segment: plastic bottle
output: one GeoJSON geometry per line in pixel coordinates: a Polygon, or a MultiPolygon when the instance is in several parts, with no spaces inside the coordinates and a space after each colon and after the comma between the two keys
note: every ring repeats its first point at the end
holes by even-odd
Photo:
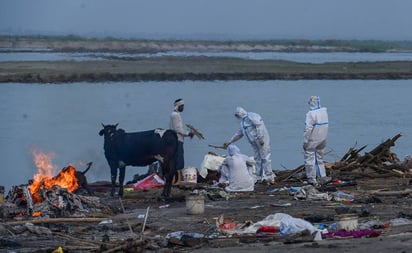
{"type": "Polygon", "coordinates": [[[338,201],[353,201],[354,199],[354,195],[346,193],[341,191],[338,191],[333,193],[334,199],[338,201]]]}
{"type": "Polygon", "coordinates": [[[336,223],[333,223],[329,225],[329,230],[332,231],[336,231],[337,230],[337,226],[336,223]]]}
{"type": "Polygon", "coordinates": [[[327,229],[327,225],[322,223],[314,223],[313,226],[321,230],[325,229],[326,227],[327,229]]]}

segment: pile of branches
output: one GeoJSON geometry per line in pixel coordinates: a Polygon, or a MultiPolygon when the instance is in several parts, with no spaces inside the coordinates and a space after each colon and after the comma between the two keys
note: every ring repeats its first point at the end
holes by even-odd
{"type": "MultiPolygon", "coordinates": [[[[369,178],[384,178],[389,177],[412,178],[412,159],[409,155],[402,163],[399,159],[397,155],[389,150],[394,146],[396,141],[402,136],[402,132],[383,142],[377,146],[370,152],[365,152],[362,156],[360,153],[368,146],[366,145],[360,148],[351,147],[339,161],[332,163],[326,163],[327,174],[333,178],[346,179],[369,178]]],[[[305,165],[301,165],[292,171],[276,171],[278,181],[303,181],[306,179],[305,172],[305,165]]]]}
{"type": "Polygon", "coordinates": [[[402,136],[402,132],[388,139],[377,146],[372,150],[361,155],[360,152],[366,148],[366,145],[358,149],[351,147],[343,157],[339,161],[332,164],[328,168],[331,176],[334,177],[368,178],[391,177],[399,177],[401,178],[412,177],[411,171],[412,167],[412,159],[408,156],[402,163],[399,159],[397,155],[389,150],[394,146],[396,141],[402,136]]]}

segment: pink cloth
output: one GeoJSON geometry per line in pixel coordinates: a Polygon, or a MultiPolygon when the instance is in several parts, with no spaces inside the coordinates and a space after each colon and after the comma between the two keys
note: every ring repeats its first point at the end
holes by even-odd
{"type": "Polygon", "coordinates": [[[340,238],[351,237],[355,238],[368,237],[379,237],[382,232],[383,231],[379,231],[370,229],[363,229],[361,230],[353,231],[339,230],[335,232],[330,232],[322,234],[322,238],[327,239],[340,238]]]}

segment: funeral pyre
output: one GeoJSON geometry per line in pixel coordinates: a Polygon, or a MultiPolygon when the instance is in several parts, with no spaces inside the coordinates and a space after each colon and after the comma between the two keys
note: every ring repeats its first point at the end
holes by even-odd
{"type": "MultiPolygon", "coordinates": [[[[6,196],[3,211],[4,218],[25,217],[83,217],[86,213],[97,210],[101,207],[99,198],[97,197],[76,194],[84,191],[79,188],[79,180],[85,180],[84,175],[71,165],[63,168],[56,176],[52,176],[55,169],[51,162],[51,155],[39,152],[34,152],[34,159],[38,172],[28,183],[17,186],[13,186],[6,196]]],[[[93,163],[88,163],[88,169],[93,163]]]]}

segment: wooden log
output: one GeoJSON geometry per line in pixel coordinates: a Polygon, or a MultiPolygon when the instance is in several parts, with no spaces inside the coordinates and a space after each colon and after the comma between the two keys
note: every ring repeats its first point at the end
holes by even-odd
{"type": "Polygon", "coordinates": [[[3,224],[12,225],[16,225],[28,223],[38,224],[55,223],[75,222],[80,222],[78,223],[87,222],[100,222],[108,219],[106,218],[48,218],[46,219],[38,219],[28,220],[14,221],[6,222],[3,224]]]}
{"type": "Polygon", "coordinates": [[[288,180],[292,177],[298,173],[299,173],[305,169],[305,166],[303,165],[301,165],[288,174],[282,179],[280,179],[280,181],[284,181],[288,180]]]}
{"type": "Polygon", "coordinates": [[[65,245],[64,248],[65,251],[74,252],[85,252],[83,251],[91,252],[95,252],[101,247],[99,246],[75,246],[65,245]]]}
{"type": "Polygon", "coordinates": [[[190,129],[192,133],[198,137],[200,139],[205,139],[203,135],[199,130],[195,128],[191,125],[190,124],[186,124],[186,126],[190,129]]]}
{"type": "Polygon", "coordinates": [[[371,151],[364,156],[359,159],[358,160],[359,163],[363,165],[369,164],[370,163],[376,159],[378,157],[383,154],[384,154],[389,151],[391,147],[395,145],[396,140],[400,138],[400,137],[404,134],[400,133],[380,144],[371,151]]]}
{"type": "Polygon", "coordinates": [[[390,170],[396,173],[402,177],[403,177],[405,173],[401,171],[396,169],[394,169],[390,170]]]}
{"type": "Polygon", "coordinates": [[[402,191],[383,191],[379,190],[371,192],[373,195],[384,196],[401,196],[408,195],[412,193],[412,189],[406,189],[402,191]]]}
{"type": "Polygon", "coordinates": [[[403,175],[404,174],[400,175],[399,173],[395,172],[394,171],[390,169],[386,169],[383,167],[371,165],[368,166],[368,167],[375,170],[376,171],[380,173],[385,173],[393,176],[402,177],[403,175]]]}
{"type": "Polygon", "coordinates": [[[341,177],[356,178],[371,178],[369,179],[377,178],[381,178],[389,176],[386,174],[379,174],[375,172],[371,173],[372,172],[353,171],[342,171],[340,174],[341,177]]]}
{"type": "Polygon", "coordinates": [[[356,149],[353,147],[350,148],[346,154],[342,157],[340,161],[342,162],[345,161],[350,161],[350,160],[359,158],[360,155],[359,154],[361,151],[367,147],[367,145],[364,145],[364,146],[358,149],[356,149]]]}

